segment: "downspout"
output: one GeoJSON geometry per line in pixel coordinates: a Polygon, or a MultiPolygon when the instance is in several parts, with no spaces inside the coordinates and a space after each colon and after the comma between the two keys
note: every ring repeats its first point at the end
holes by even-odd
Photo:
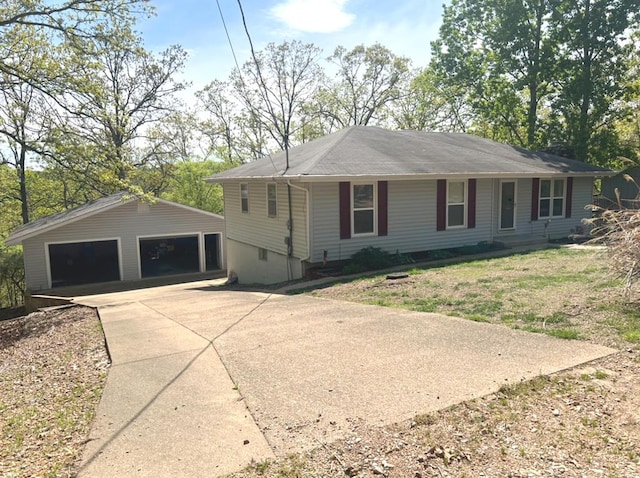
{"type": "MultiPolygon", "coordinates": [[[[293,275],[291,263],[291,259],[293,256],[293,225],[292,202],[291,186],[287,180],[288,213],[288,217],[287,228],[289,232],[287,248],[287,268],[288,280],[293,280],[293,275]]],[[[289,152],[288,135],[284,135],[285,157],[285,169],[283,173],[283,177],[286,174],[289,168],[289,152]]]]}
{"type": "Polygon", "coordinates": [[[303,258],[301,258],[301,261],[307,261],[311,258],[310,249],[310,221],[309,198],[309,192],[306,188],[292,184],[290,180],[287,180],[287,186],[290,188],[294,188],[302,191],[305,193],[306,211],[307,215],[306,222],[306,233],[307,255],[303,258]]]}

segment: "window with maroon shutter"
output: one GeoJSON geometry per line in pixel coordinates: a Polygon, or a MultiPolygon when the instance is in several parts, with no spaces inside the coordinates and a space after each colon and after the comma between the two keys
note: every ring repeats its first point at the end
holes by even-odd
{"type": "Polygon", "coordinates": [[[565,217],[566,198],[567,188],[566,186],[567,182],[565,179],[540,179],[539,182],[538,218],[558,218],[565,217]]]}
{"type": "Polygon", "coordinates": [[[388,181],[380,181],[376,183],[361,183],[339,182],[339,200],[340,238],[345,240],[357,235],[377,234],[385,237],[388,233],[388,181]]]}
{"type": "Polygon", "coordinates": [[[450,228],[474,228],[476,220],[476,179],[470,179],[468,180],[438,180],[437,185],[437,230],[444,230],[450,228]]]}

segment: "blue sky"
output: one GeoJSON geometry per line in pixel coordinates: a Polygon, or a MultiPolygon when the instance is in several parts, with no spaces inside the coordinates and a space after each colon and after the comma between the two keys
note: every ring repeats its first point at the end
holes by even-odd
{"type": "MultiPolygon", "coordinates": [[[[378,42],[396,54],[410,57],[414,67],[425,66],[429,61],[430,41],[436,39],[442,16],[442,0],[243,0],[242,5],[255,48],[260,51],[267,43],[297,40],[323,48],[322,58],[329,56],[340,44],[348,49],[360,44],[369,45],[378,42]]],[[[199,89],[214,79],[226,80],[234,65],[233,57],[224,29],[216,0],[151,0],[156,8],[156,16],[137,25],[147,48],[157,52],[173,44],[180,44],[189,52],[189,58],[184,77],[192,82],[194,89],[199,89]]],[[[249,45],[243,28],[237,0],[218,0],[240,65],[249,59],[249,45]]]]}

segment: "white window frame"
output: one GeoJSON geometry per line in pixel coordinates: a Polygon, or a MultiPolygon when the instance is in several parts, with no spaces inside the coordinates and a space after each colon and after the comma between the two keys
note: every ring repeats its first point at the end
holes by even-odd
{"type": "Polygon", "coordinates": [[[446,229],[462,229],[467,227],[468,195],[468,180],[447,180],[446,210],[446,229]],[[463,193],[463,202],[454,202],[456,203],[450,201],[450,185],[453,183],[462,183],[464,188],[463,193]],[[450,217],[449,210],[450,206],[460,206],[461,204],[463,207],[463,211],[462,224],[450,225],[450,217]]]}
{"type": "Polygon", "coordinates": [[[249,190],[248,183],[240,183],[240,194],[241,212],[247,214],[249,213],[249,190]],[[246,198],[244,197],[245,193],[246,191],[246,198]],[[246,201],[246,208],[245,205],[245,199],[246,201]]]}
{"type": "Polygon", "coordinates": [[[352,237],[358,237],[373,236],[377,235],[377,219],[378,215],[377,206],[377,182],[352,182],[350,186],[351,188],[351,233],[352,237]],[[355,208],[355,193],[354,191],[356,186],[372,186],[373,192],[373,200],[372,207],[362,208],[355,208]],[[359,211],[369,211],[369,210],[373,211],[373,227],[372,231],[363,232],[357,233],[355,230],[355,213],[359,211]]]}
{"type": "Polygon", "coordinates": [[[561,218],[565,217],[567,183],[565,178],[560,179],[556,178],[551,178],[549,179],[541,179],[539,186],[538,209],[540,219],[561,218]],[[561,214],[557,215],[553,215],[554,205],[554,201],[558,199],[562,200],[561,214]],[[543,200],[549,200],[549,215],[542,215],[542,209],[541,204],[543,200]],[[542,196],[543,181],[550,181],[549,196],[542,196]],[[556,181],[561,181],[563,185],[562,188],[562,195],[555,195],[555,185],[556,181]]]}
{"type": "Polygon", "coordinates": [[[274,183],[266,183],[266,195],[267,213],[267,217],[272,218],[278,218],[278,211],[277,188],[277,183],[273,182],[274,183]],[[271,187],[273,187],[274,193],[274,197],[270,198],[269,192],[271,187]],[[273,201],[274,205],[274,212],[272,215],[270,205],[273,201]]]}

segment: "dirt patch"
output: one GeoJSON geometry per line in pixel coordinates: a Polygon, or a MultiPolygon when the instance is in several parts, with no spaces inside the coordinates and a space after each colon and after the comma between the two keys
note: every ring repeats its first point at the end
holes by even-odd
{"type": "Polygon", "coordinates": [[[73,476],[89,432],[89,428],[103,389],[109,364],[102,330],[95,309],[75,306],[66,308],[35,312],[27,316],[0,322],[0,475],[6,477],[73,476]]]}

